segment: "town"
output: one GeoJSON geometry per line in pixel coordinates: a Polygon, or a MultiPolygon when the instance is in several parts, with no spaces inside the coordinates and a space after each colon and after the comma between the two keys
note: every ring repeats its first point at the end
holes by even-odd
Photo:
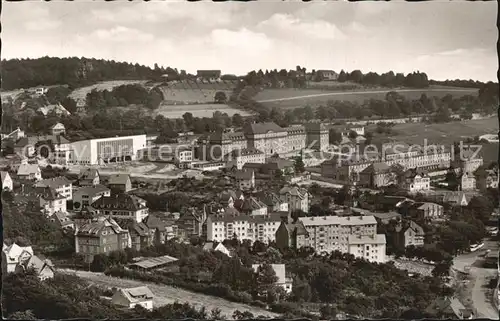
{"type": "Polygon", "coordinates": [[[307,318],[315,320],[383,318],[499,319],[499,172],[496,110],[499,100],[498,83],[461,80],[434,81],[423,72],[383,73],[323,69],[257,70],[238,76],[214,69],[185,70],[85,58],[44,58],[3,60],[1,177],[4,238],[2,253],[3,313],[9,319],[117,318],[185,318],[218,320],[264,318],[307,318]]]}

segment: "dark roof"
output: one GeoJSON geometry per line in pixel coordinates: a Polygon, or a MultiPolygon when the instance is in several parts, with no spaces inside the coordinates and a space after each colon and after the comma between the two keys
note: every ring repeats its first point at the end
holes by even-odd
{"type": "Polygon", "coordinates": [[[131,195],[122,193],[117,195],[109,196],[102,196],[91,205],[96,209],[101,210],[111,209],[116,210],[132,210],[136,211],[147,207],[141,204],[146,202],[144,200],[134,195],[131,195]]]}
{"type": "Polygon", "coordinates": [[[158,230],[163,231],[165,231],[166,230],[165,223],[162,222],[158,217],[153,214],[149,214],[142,222],[149,228],[151,229],[155,229],[158,228],[158,230]]]}
{"type": "Polygon", "coordinates": [[[111,175],[108,181],[108,184],[117,185],[123,185],[128,183],[126,182],[130,180],[130,176],[127,174],[115,174],[111,175]]]}
{"type": "Polygon", "coordinates": [[[50,187],[56,189],[62,186],[70,185],[72,183],[67,178],[63,176],[59,176],[54,178],[46,179],[37,182],[35,186],[38,188],[50,187]]]}
{"type": "Polygon", "coordinates": [[[34,145],[39,142],[51,141],[54,144],[67,144],[71,142],[68,139],[62,135],[40,135],[38,136],[34,136],[24,137],[19,140],[15,145],[17,147],[23,147],[29,145],[34,145]]]}
{"type": "Polygon", "coordinates": [[[235,179],[240,180],[251,180],[253,175],[253,171],[252,170],[246,171],[240,170],[242,171],[236,171],[234,174],[235,179]]]}
{"type": "Polygon", "coordinates": [[[244,148],[242,149],[238,149],[234,150],[229,154],[234,157],[240,156],[253,155],[263,154],[263,152],[255,148],[244,148]]]}
{"type": "Polygon", "coordinates": [[[79,179],[81,180],[85,180],[89,179],[91,180],[97,175],[99,175],[99,173],[97,169],[93,168],[87,168],[83,170],[80,173],[79,179]]]}
{"type": "Polygon", "coordinates": [[[377,173],[385,173],[390,171],[390,167],[388,165],[383,162],[375,162],[377,163],[373,163],[363,170],[363,171],[360,172],[366,174],[377,173]]]}
{"type": "Polygon", "coordinates": [[[45,200],[53,200],[64,199],[65,197],[58,193],[57,193],[55,189],[51,187],[44,187],[42,188],[37,188],[37,192],[38,190],[40,193],[40,197],[41,197],[45,200]]]}
{"type": "Polygon", "coordinates": [[[294,162],[286,159],[280,158],[268,158],[267,160],[266,158],[266,163],[263,167],[267,169],[274,170],[278,169],[282,170],[289,167],[293,167],[294,166],[294,162]]]}
{"type": "Polygon", "coordinates": [[[255,123],[247,124],[244,128],[245,135],[246,134],[255,134],[253,135],[264,134],[270,132],[286,132],[287,130],[283,128],[282,128],[275,123],[273,122],[266,122],[262,123],[255,123]]]}
{"type": "Polygon", "coordinates": [[[243,165],[243,169],[248,170],[253,170],[253,171],[257,170],[257,171],[261,169],[266,164],[258,163],[250,163],[248,162],[243,165]]]}
{"type": "Polygon", "coordinates": [[[220,77],[221,73],[221,70],[197,70],[197,76],[200,77],[212,77],[212,76],[216,77],[220,77]]]}
{"type": "Polygon", "coordinates": [[[244,200],[239,200],[235,201],[234,206],[237,208],[242,211],[251,211],[260,209],[268,206],[254,197],[249,197],[244,200]]]}
{"type": "Polygon", "coordinates": [[[122,233],[126,233],[127,231],[121,228],[116,222],[116,221],[111,218],[101,218],[96,221],[89,223],[85,224],[78,228],[77,235],[92,235],[99,236],[100,233],[104,228],[109,227],[117,234],[122,233]]]}
{"type": "Polygon", "coordinates": [[[85,195],[94,195],[103,192],[110,191],[110,189],[103,185],[99,184],[98,184],[94,186],[86,186],[78,189],[75,193],[81,193],[85,195]]]}
{"type": "Polygon", "coordinates": [[[276,193],[263,191],[258,193],[257,192],[256,196],[260,201],[268,206],[272,206],[277,205],[281,203],[281,201],[279,197],[276,193]]]}
{"type": "Polygon", "coordinates": [[[302,222],[303,221],[298,220],[297,222],[293,223],[283,223],[290,234],[291,233],[296,233],[296,235],[307,235],[308,233],[302,222]]]}
{"type": "Polygon", "coordinates": [[[142,223],[139,223],[134,220],[129,220],[129,222],[126,227],[130,232],[134,232],[139,235],[142,236],[148,236],[149,234],[149,229],[147,225],[141,222],[142,223]]]}

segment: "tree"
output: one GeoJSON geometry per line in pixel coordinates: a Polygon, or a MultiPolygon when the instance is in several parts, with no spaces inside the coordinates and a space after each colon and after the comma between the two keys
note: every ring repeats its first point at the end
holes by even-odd
{"type": "Polygon", "coordinates": [[[242,312],[238,310],[235,310],[232,316],[234,320],[247,320],[254,319],[254,316],[251,312],[247,311],[242,312]]]}
{"type": "Polygon", "coordinates": [[[459,188],[460,184],[460,182],[457,174],[453,168],[450,168],[447,173],[446,176],[445,181],[447,182],[448,186],[449,189],[455,191],[459,188]]]}
{"type": "Polygon", "coordinates": [[[268,263],[265,263],[260,265],[257,269],[256,274],[256,281],[257,289],[259,293],[262,293],[270,289],[278,280],[278,278],[272,266],[268,263]]]}
{"type": "Polygon", "coordinates": [[[356,132],[352,130],[350,131],[349,132],[349,138],[352,139],[356,139],[358,135],[357,132],[356,132]]]}
{"type": "Polygon", "coordinates": [[[336,131],[335,129],[331,128],[329,131],[329,142],[333,144],[336,144],[341,142],[342,138],[341,134],[336,131]]]}
{"type": "Polygon", "coordinates": [[[221,104],[226,103],[227,99],[226,93],[222,91],[217,91],[214,97],[215,103],[221,104]]]}
{"type": "Polygon", "coordinates": [[[243,119],[241,115],[239,113],[235,113],[232,117],[232,122],[234,126],[238,126],[239,127],[243,125],[243,119]]]}
{"type": "Polygon", "coordinates": [[[336,319],[338,311],[337,310],[335,306],[328,304],[329,305],[325,305],[321,306],[320,310],[321,318],[325,320],[331,320],[336,319]]]}
{"type": "Polygon", "coordinates": [[[298,156],[300,157],[296,157],[294,163],[295,172],[299,173],[303,173],[305,170],[305,165],[302,159],[302,156],[298,156]]]}

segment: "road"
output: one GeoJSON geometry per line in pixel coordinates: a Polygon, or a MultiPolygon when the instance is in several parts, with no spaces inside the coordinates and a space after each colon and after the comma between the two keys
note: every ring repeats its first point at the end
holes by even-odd
{"type": "Polygon", "coordinates": [[[490,280],[488,279],[497,275],[497,269],[489,269],[480,267],[481,259],[479,255],[489,249],[493,251],[498,249],[498,243],[490,241],[485,241],[485,245],[482,249],[478,251],[457,256],[454,260],[453,268],[460,271],[464,271],[466,266],[470,267],[469,275],[471,276],[473,285],[471,293],[471,298],[472,304],[477,313],[476,318],[487,318],[495,320],[499,320],[498,311],[493,304],[493,298],[487,297],[484,288],[490,280]]]}
{"type": "MultiPolygon", "coordinates": [[[[373,90],[371,91],[347,91],[335,92],[320,94],[315,94],[298,96],[290,97],[278,98],[274,99],[260,100],[258,101],[259,103],[272,102],[292,100],[307,98],[310,98],[326,96],[348,95],[365,94],[387,93],[391,90],[373,90]]],[[[417,89],[398,89],[397,91],[398,93],[405,92],[409,92],[422,91],[417,89]]],[[[464,89],[446,89],[446,91],[451,91],[464,92],[464,89]]],[[[444,89],[425,89],[429,92],[435,91],[442,92],[444,89]]]]}
{"type": "Polygon", "coordinates": [[[238,310],[242,312],[249,311],[256,317],[262,315],[271,318],[278,317],[278,315],[263,309],[239,303],[231,302],[221,298],[188,291],[183,289],[170,286],[128,279],[124,279],[106,276],[102,273],[70,270],[58,270],[64,273],[76,273],[77,276],[95,284],[108,287],[134,287],[147,285],[154,294],[154,306],[156,307],[178,302],[183,303],[187,302],[199,308],[205,306],[208,312],[215,308],[219,308],[228,319],[231,319],[234,311],[238,310]]]}

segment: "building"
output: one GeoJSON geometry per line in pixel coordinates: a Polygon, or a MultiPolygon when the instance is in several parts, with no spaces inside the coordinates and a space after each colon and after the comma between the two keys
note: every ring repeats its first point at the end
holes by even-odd
{"type": "Polygon", "coordinates": [[[239,189],[243,190],[247,190],[254,189],[255,187],[255,176],[254,171],[237,171],[234,173],[234,177],[239,187],[239,189]]]}
{"type": "Polygon", "coordinates": [[[474,173],[479,167],[483,165],[483,158],[478,155],[475,155],[475,154],[472,150],[468,149],[464,150],[460,150],[459,159],[457,160],[457,164],[459,168],[461,168],[463,172],[474,173]]]}
{"type": "Polygon", "coordinates": [[[66,165],[69,161],[71,153],[71,142],[61,134],[56,135],[46,135],[30,136],[22,138],[16,143],[14,149],[17,154],[29,157],[34,156],[35,152],[39,155],[49,160],[49,162],[60,165],[66,165]]]}
{"type": "Polygon", "coordinates": [[[384,234],[377,234],[375,235],[349,235],[348,239],[349,249],[348,253],[353,255],[357,258],[361,258],[374,263],[385,263],[386,258],[386,238],[384,234]]]}
{"type": "Polygon", "coordinates": [[[121,228],[112,218],[99,217],[91,222],[90,222],[79,227],[77,225],[75,232],[75,251],[84,255],[87,262],[92,262],[94,255],[101,254],[107,254],[113,251],[122,250],[131,246],[129,231],[121,228]]]}
{"type": "Polygon", "coordinates": [[[386,164],[382,162],[376,162],[371,164],[360,172],[359,173],[359,185],[370,188],[378,188],[387,186],[395,183],[395,179],[394,175],[391,171],[391,168],[386,164]]]}
{"type": "Polygon", "coordinates": [[[65,126],[61,123],[56,123],[55,125],[51,126],[50,130],[52,135],[64,135],[66,132],[65,126]]]}
{"type": "Polygon", "coordinates": [[[412,219],[421,220],[433,220],[442,218],[444,214],[444,207],[438,204],[429,202],[408,202],[399,208],[399,212],[404,216],[412,219]]]}
{"type": "Polygon", "coordinates": [[[287,139],[288,134],[287,130],[280,127],[272,122],[267,122],[265,123],[255,123],[247,124],[244,128],[244,134],[248,141],[248,146],[260,150],[268,157],[277,154],[283,154],[289,152],[289,149],[287,145],[287,139]]]}
{"type": "Polygon", "coordinates": [[[230,252],[223,244],[224,243],[218,243],[214,248],[214,242],[208,242],[204,244],[203,249],[205,251],[211,251],[223,253],[225,255],[229,257],[231,257],[231,253],[230,252]]]}
{"type": "Polygon", "coordinates": [[[103,196],[93,203],[92,202],[92,207],[98,211],[100,215],[108,216],[125,219],[132,219],[140,223],[148,214],[149,209],[146,205],[146,201],[134,195],[124,194],[123,193],[109,196],[103,196]]]}
{"type": "Polygon", "coordinates": [[[457,192],[453,192],[445,193],[442,197],[442,202],[444,203],[448,203],[454,206],[466,206],[470,203],[471,197],[463,192],[459,191],[457,192]]]}
{"type": "Polygon", "coordinates": [[[227,239],[233,239],[235,236],[239,241],[248,240],[252,243],[258,240],[266,244],[275,241],[275,234],[282,220],[283,213],[269,213],[265,215],[254,215],[254,216],[243,214],[234,208],[228,208],[223,211],[209,215],[206,221],[207,237],[208,241],[222,242],[227,239]]]}
{"type": "Polygon", "coordinates": [[[430,178],[426,172],[422,170],[414,169],[410,169],[404,173],[403,178],[403,188],[410,193],[416,193],[424,191],[430,191],[430,182],[431,182],[430,178]]]}
{"type": "Polygon", "coordinates": [[[46,106],[40,107],[36,110],[44,116],[46,116],[52,113],[54,113],[58,116],[67,116],[71,115],[71,113],[59,103],[57,104],[51,104],[46,106]]]}
{"type": "Polygon", "coordinates": [[[236,200],[234,203],[234,207],[240,212],[244,214],[253,216],[258,215],[267,215],[268,211],[268,206],[256,198],[252,196],[249,197],[248,197],[243,200],[236,200]]]}
{"type": "Polygon", "coordinates": [[[268,213],[275,212],[284,212],[289,211],[288,203],[280,198],[278,194],[271,192],[262,191],[255,194],[255,197],[260,201],[266,205],[267,205],[267,211],[268,213]]]}
{"type": "Polygon", "coordinates": [[[153,300],[154,296],[150,289],[146,286],[139,286],[141,287],[129,288],[122,288],[117,290],[112,296],[111,301],[114,305],[131,309],[138,305],[142,306],[146,310],[153,310],[153,300]]]}
{"type": "Polygon", "coordinates": [[[138,152],[146,147],[146,135],[145,134],[141,135],[105,138],[84,140],[71,143],[71,151],[69,159],[69,164],[84,165],[97,165],[112,162],[131,161],[141,159],[142,155],[138,152]]]}
{"type": "Polygon", "coordinates": [[[130,175],[126,174],[114,174],[109,177],[108,182],[108,186],[113,194],[114,194],[126,193],[132,190],[132,185],[130,175]]]}
{"type": "Polygon", "coordinates": [[[3,274],[16,272],[15,271],[18,264],[28,258],[34,255],[33,250],[31,246],[22,247],[14,243],[8,246],[3,242],[2,259],[2,272],[3,274]]]}
{"type": "Polygon", "coordinates": [[[55,268],[49,260],[42,260],[35,255],[31,255],[21,259],[15,269],[15,273],[22,273],[30,269],[34,270],[38,278],[42,281],[53,278],[55,273],[55,268]]]}
{"type": "Polygon", "coordinates": [[[203,225],[206,219],[206,212],[205,207],[202,211],[198,211],[193,208],[182,214],[179,219],[175,223],[177,226],[177,236],[182,239],[189,240],[193,237],[198,237],[202,235],[203,225]]]}
{"type": "MultiPolygon", "coordinates": [[[[290,278],[286,277],[286,269],[285,264],[270,264],[276,275],[277,279],[275,283],[275,285],[283,288],[287,294],[291,293],[292,291],[293,280],[290,278]]],[[[261,264],[252,264],[252,268],[256,273],[261,265],[261,264]]]]}
{"type": "Polygon", "coordinates": [[[131,248],[140,251],[152,245],[153,243],[153,238],[150,232],[149,228],[144,222],[138,223],[134,220],[127,220],[126,226],[122,226],[129,231],[131,242],[131,248]]]}
{"type": "Polygon", "coordinates": [[[24,137],[25,137],[25,132],[18,127],[15,130],[8,134],[4,135],[2,133],[2,140],[10,140],[14,142],[16,142],[20,139],[24,137]]]}
{"type": "Polygon", "coordinates": [[[213,82],[220,80],[221,74],[221,70],[197,70],[197,79],[200,81],[204,81],[202,80],[213,82]]]}
{"type": "Polygon", "coordinates": [[[49,218],[50,221],[56,223],[64,230],[74,229],[75,225],[73,221],[69,218],[69,216],[67,212],[57,211],[59,212],[54,212],[49,218]]]}
{"type": "Polygon", "coordinates": [[[98,170],[94,168],[85,168],[80,171],[80,174],[78,180],[78,185],[83,187],[86,186],[95,186],[99,184],[100,184],[100,175],[98,170]]]}
{"type": "Polygon", "coordinates": [[[280,250],[284,250],[288,248],[294,249],[298,249],[307,245],[306,241],[309,236],[307,231],[301,220],[299,220],[293,224],[289,218],[281,222],[279,227],[276,232],[276,245],[280,250]]]}
{"type": "Polygon", "coordinates": [[[56,212],[66,212],[67,208],[66,197],[63,195],[57,192],[54,188],[50,187],[44,187],[37,190],[39,197],[39,204],[43,211],[48,217],[52,215],[56,212]]]}
{"type": "Polygon", "coordinates": [[[40,167],[36,164],[21,164],[18,169],[17,172],[17,177],[20,179],[27,180],[31,180],[38,181],[42,179],[40,167]]]}
{"type": "Polygon", "coordinates": [[[242,149],[236,149],[231,152],[226,156],[227,162],[227,168],[235,168],[241,170],[246,163],[252,163],[265,164],[265,154],[261,151],[257,149],[253,148],[244,148],[242,149]]]}
{"type": "Polygon", "coordinates": [[[238,191],[228,190],[227,191],[223,191],[219,196],[219,202],[222,206],[227,207],[234,207],[234,203],[238,200],[244,200],[245,198],[243,192],[239,190],[238,191]]]}
{"type": "Polygon", "coordinates": [[[73,197],[73,210],[80,211],[84,209],[88,206],[93,204],[96,201],[103,196],[110,197],[111,193],[110,189],[102,185],[98,184],[98,185],[89,186],[85,186],[78,189],[74,192],[73,197]]]}
{"type": "Polygon", "coordinates": [[[335,71],[331,70],[317,70],[316,73],[320,78],[320,79],[327,80],[337,80],[339,75],[335,71]]]}
{"type": "Polygon", "coordinates": [[[476,188],[476,179],[474,175],[468,172],[464,172],[459,175],[460,185],[460,190],[464,191],[468,191],[473,190],[476,188]]]}
{"type": "Polygon", "coordinates": [[[35,184],[35,187],[40,189],[47,188],[51,188],[55,190],[59,194],[65,197],[65,200],[68,201],[72,200],[73,196],[72,191],[72,182],[67,179],[67,178],[63,176],[59,176],[54,178],[46,179],[40,181],[35,184]]]}
{"type": "Polygon", "coordinates": [[[284,186],[279,192],[281,201],[288,203],[288,210],[292,212],[298,210],[308,213],[309,211],[309,194],[307,190],[296,187],[284,186]]]}
{"type": "Polygon", "coordinates": [[[320,151],[324,151],[328,149],[329,145],[329,130],[324,124],[316,122],[312,123],[305,123],[306,133],[306,148],[320,151]]]}
{"type": "Polygon", "coordinates": [[[151,240],[153,244],[164,244],[166,240],[174,237],[176,235],[169,235],[167,225],[162,221],[154,214],[149,214],[142,222],[148,227],[150,235],[151,240]]]}
{"type": "Polygon", "coordinates": [[[0,173],[2,190],[7,190],[12,191],[13,189],[13,182],[11,177],[8,172],[4,171],[1,171],[0,173]]]}
{"type": "Polygon", "coordinates": [[[474,316],[471,310],[465,308],[463,304],[456,298],[452,297],[453,298],[438,298],[425,309],[425,312],[432,315],[442,319],[472,319],[474,316]]]}
{"type": "Polygon", "coordinates": [[[499,182],[499,177],[498,173],[494,170],[486,170],[486,177],[477,177],[476,183],[476,187],[480,190],[483,190],[489,188],[494,188],[494,189],[498,188],[499,182]]]}
{"type": "Polygon", "coordinates": [[[451,154],[449,151],[441,150],[434,146],[429,146],[423,149],[413,146],[408,146],[407,144],[397,143],[392,144],[386,144],[382,145],[382,159],[387,165],[391,166],[395,164],[399,164],[405,169],[415,168],[429,170],[449,169],[451,162],[451,154]]]}
{"type": "Polygon", "coordinates": [[[425,233],[422,227],[412,221],[407,222],[403,223],[396,227],[395,231],[396,233],[396,242],[400,247],[405,248],[410,245],[415,246],[424,246],[425,233]]]}
{"type": "Polygon", "coordinates": [[[359,181],[359,173],[366,169],[368,167],[374,162],[378,160],[378,156],[372,157],[367,157],[367,155],[355,154],[347,155],[336,157],[330,160],[325,161],[321,165],[321,176],[333,179],[340,182],[355,182],[359,181]]]}

